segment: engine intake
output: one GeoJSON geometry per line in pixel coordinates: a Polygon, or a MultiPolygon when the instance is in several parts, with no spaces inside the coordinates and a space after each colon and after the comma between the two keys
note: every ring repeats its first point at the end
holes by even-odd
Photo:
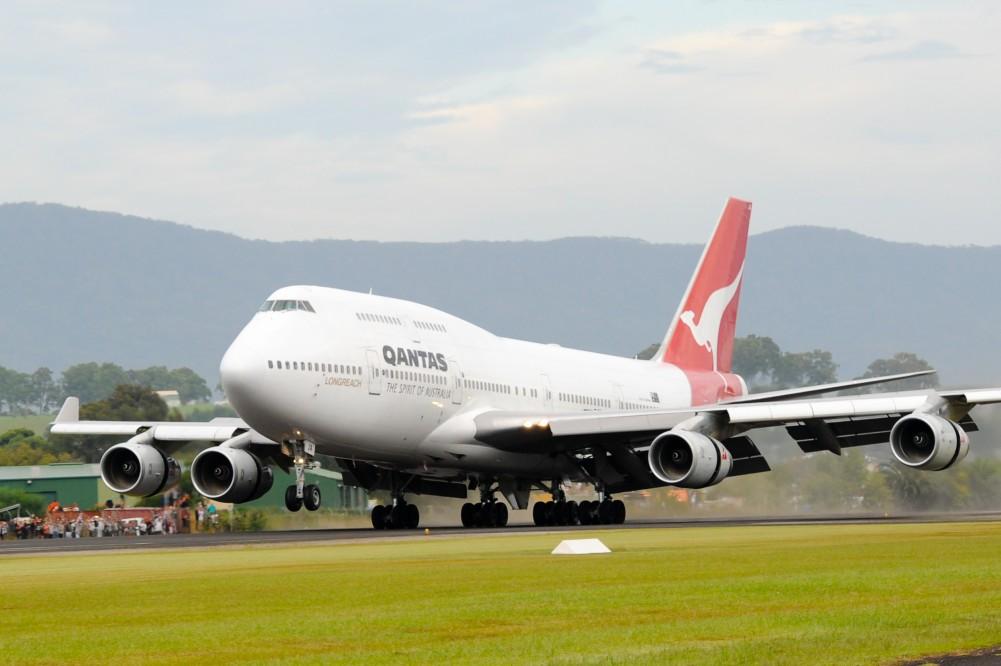
{"type": "Polygon", "coordinates": [[[946,469],[965,458],[969,448],[969,440],[965,431],[957,424],[940,416],[924,413],[913,413],[898,420],[891,430],[890,443],[893,456],[902,464],[914,468],[935,471],[946,469]]]}
{"type": "Polygon", "coordinates": [[[100,466],[102,480],[114,492],[127,495],[144,497],[154,495],[176,484],[180,479],[182,472],[180,464],[174,459],[150,444],[130,440],[113,446],[102,455],[100,466]]]}
{"type": "Polygon", "coordinates": [[[273,474],[271,468],[254,455],[244,450],[226,446],[216,446],[204,450],[197,455],[191,464],[191,475],[193,484],[200,494],[210,499],[225,502],[240,503],[258,499],[271,489],[273,482],[273,474]]]}
{"type": "Polygon", "coordinates": [[[732,468],[732,458],[729,452],[720,441],[699,433],[685,430],[674,429],[660,435],[652,442],[648,455],[651,471],[660,480],[670,485],[694,489],[708,487],[720,482],[729,474],[732,468]]]}

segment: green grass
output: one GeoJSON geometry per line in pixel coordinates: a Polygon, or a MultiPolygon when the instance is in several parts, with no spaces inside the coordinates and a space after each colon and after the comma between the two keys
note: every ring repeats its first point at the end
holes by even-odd
{"type": "Polygon", "coordinates": [[[220,664],[250,661],[360,663],[678,663],[861,664],[973,649],[1001,643],[1001,525],[986,523],[918,525],[800,526],[595,531],[615,551],[612,555],[565,557],[548,555],[562,535],[543,533],[480,537],[416,537],[390,541],[0,558],[0,658],[16,663],[142,663],[148,660],[220,664]]]}
{"type": "Polygon", "coordinates": [[[17,428],[26,428],[31,430],[40,435],[44,435],[47,430],[48,426],[54,419],[54,415],[29,415],[25,416],[0,416],[0,433],[17,428]]]}

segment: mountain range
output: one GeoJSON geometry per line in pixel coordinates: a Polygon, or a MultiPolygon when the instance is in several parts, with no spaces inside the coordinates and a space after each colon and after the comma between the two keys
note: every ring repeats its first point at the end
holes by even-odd
{"type": "MultiPolygon", "coordinates": [[[[418,301],[447,311],[502,335],[630,356],[662,337],[702,250],[693,244],[659,244],[619,237],[565,238],[551,241],[422,243],[333,240],[269,243],[162,221],[50,204],[0,204],[0,295],[6,311],[0,322],[0,365],[26,371],[45,365],[55,370],[83,361],[113,361],[128,368],[158,365],[191,367],[215,384],[219,359],[229,343],[274,288],[291,284],[319,284],[418,301]]],[[[843,230],[802,226],[756,234],[750,238],[737,334],[771,335],[786,351],[831,350],[844,378],[859,375],[870,361],[902,351],[916,352],[939,369],[944,383],[1001,382],[1001,360],[996,352],[1001,321],[1001,247],[941,247],[883,241],[843,230]]]]}

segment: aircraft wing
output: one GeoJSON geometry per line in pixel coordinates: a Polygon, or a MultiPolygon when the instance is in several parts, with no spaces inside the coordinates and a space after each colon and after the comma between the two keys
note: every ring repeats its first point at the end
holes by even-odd
{"type": "Polygon", "coordinates": [[[594,473],[601,476],[608,474],[607,485],[619,491],[662,485],[651,473],[646,460],[647,450],[655,437],[675,427],[693,427],[722,441],[734,459],[730,476],[769,471],[770,467],[747,433],[759,428],[784,427],[804,453],[826,450],[839,455],[844,448],[889,442],[890,431],[897,420],[917,410],[933,408],[968,432],[978,430],[968,412],[977,405],[1001,402],[1001,388],[963,390],[929,390],[801,400],[779,400],[744,403],[724,403],[696,408],[609,412],[582,412],[555,415],[489,411],[475,417],[476,440],[499,449],[514,452],[541,452],[576,454],[588,451],[594,460],[594,473]]]}
{"type": "Polygon", "coordinates": [[[75,397],[67,397],[49,431],[56,435],[115,436],[132,437],[138,434],[152,430],[154,441],[166,443],[181,443],[195,441],[224,442],[240,435],[246,435],[240,442],[247,444],[264,445],[276,443],[253,430],[242,419],[232,418],[217,418],[207,422],[103,421],[80,421],[79,416],[79,400],[75,397]]]}

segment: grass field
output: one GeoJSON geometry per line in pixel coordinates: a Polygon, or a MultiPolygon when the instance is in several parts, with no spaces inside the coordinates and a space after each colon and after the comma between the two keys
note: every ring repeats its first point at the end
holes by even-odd
{"type": "Polygon", "coordinates": [[[26,416],[0,416],[0,434],[12,429],[21,428],[26,428],[32,430],[37,434],[44,434],[48,428],[48,424],[53,421],[55,415],[28,415],[26,416]]]}
{"type": "Polygon", "coordinates": [[[548,555],[561,536],[543,533],[477,537],[410,537],[392,541],[44,556],[0,556],[0,659],[20,664],[65,662],[130,664],[150,661],[221,664],[241,661],[429,663],[759,663],[832,664],[892,662],[907,657],[962,651],[1001,643],[1001,525],[988,523],[920,525],[858,525],[616,530],[576,533],[574,537],[598,535],[615,551],[612,555],[564,557],[548,555]]]}

